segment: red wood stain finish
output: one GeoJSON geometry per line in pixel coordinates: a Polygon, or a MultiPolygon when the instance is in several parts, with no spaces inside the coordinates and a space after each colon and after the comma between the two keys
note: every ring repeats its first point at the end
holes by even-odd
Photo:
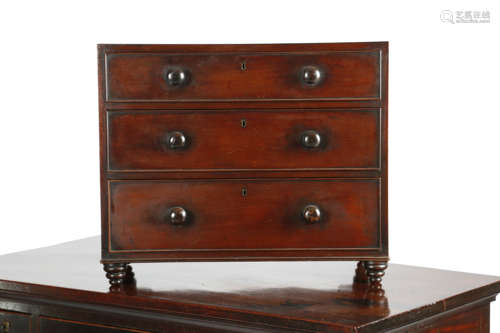
{"type": "Polygon", "coordinates": [[[305,45],[295,52],[273,53],[221,52],[205,53],[201,50],[194,53],[184,52],[176,53],[167,51],[159,53],[107,53],[106,58],[106,84],[108,101],[146,100],[226,100],[313,99],[380,99],[380,72],[381,60],[379,48],[368,51],[334,51],[310,52],[305,45]],[[307,65],[317,65],[322,71],[323,78],[319,85],[313,88],[304,86],[300,76],[301,68],[307,65]],[[180,68],[189,74],[189,82],[182,86],[169,86],[164,84],[166,72],[170,67],[180,68]]]}
{"type": "Polygon", "coordinates": [[[231,45],[98,45],[99,84],[102,229],[102,261],[111,284],[117,285],[131,279],[126,276],[135,262],[187,261],[310,260],[360,260],[369,282],[378,289],[388,260],[387,183],[387,137],[388,42],[363,43],[231,45]]]}
{"type": "Polygon", "coordinates": [[[175,170],[181,172],[202,169],[247,169],[251,171],[257,169],[378,169],[380,165],[380,134],[379,121],[380,115],[378,109],[358,110],[290,110],[277,112],[270,110],[252,111],[230,110],[222,112],[179,111],[161,112],[138,111],[132,112],[108,112],[107,119],[109,126],[109,171],[175,170]],[[185,149],[170,149],[167,140],[168,133],[179,130],[186,135],[188,141],[185,149]],[[301,144],[301,136],[305,131],[315,129],[321,137],[320,145],[315,149],[304,148],[301,144]]]}
{"type": "Polygon", "coordinates": [[[382,289],[375,293],[367,284],[353,282],[355,262],[308,261],[296,262],[226,262],[134,263],[135,282],[110,288],[96,262],[100,258],[99,236],[45,248],[0,256],[0,324],[10,323],[10,333],[44,333],[75,332],[79,333],[150,332],[156,333],[175,332],[348,332],[353,333],[382,332],[437,332],[489,333],[489,304],[500,290],[500,277],[487,276],[394,264],[389,265],[382,289]]]}
{"type": "Polygon", "coordinates": [[[126,251],[142,250],[223,249],[241,249],[252,250],[251,256],[261,248],[281,249],[292,248],[299,249],[320,248],[378,248],[380,223],[378,199],[379,183],[375,180],[283,180],[274,181],[236,180],[228,181],[132,181],[111,183],[111,210],[110,219],[111,249],[126,251]],[[183,225],[172,224],[168,218],[168,207],[181,206],[188,211],[187,221],[183,225]],[[307,204],[315,204],[320,208],[322,216],[319,222],[307,223],[301,213],[307,204]],[[242,195],[243,188],[247,195],[242,195]]]}

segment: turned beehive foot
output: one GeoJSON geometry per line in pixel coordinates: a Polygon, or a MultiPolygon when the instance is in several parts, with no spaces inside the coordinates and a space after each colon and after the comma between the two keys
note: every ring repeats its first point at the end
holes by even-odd
{"type": "Polygon", "coordinates": [[[363,263],[371,290],[372,289],[382,289],[382,278],[385,274],[385,271],[388,266],[387,261],[364,261],[363,263]]]}
{"type": "Polygon", "coordinates": [[[103,268],[106,273],[106,277],[108,278],[110,285],[115,286],[131,282],[134,278],[134,274],[131,266],[127,263],[103,263],[103,268]]]}
{"type": "Polygon", "coordinates": [[[366,283],[368,282],[368,278],[366,272],[366,270],[364,266],[364,262],[363,261],[359,261],[356,268],[355,272],[354,281],[356,283],[366,283]]]}

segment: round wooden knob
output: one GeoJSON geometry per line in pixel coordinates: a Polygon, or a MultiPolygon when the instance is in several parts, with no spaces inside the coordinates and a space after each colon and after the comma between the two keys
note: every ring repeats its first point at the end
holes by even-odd
{"type": "Polygon", "coordinates": [[[187,138],[182,132],[178,131],[172,131],[174,132],[169,132],[167,135],[167,143],[170,149],[176,149],[185,148],[187,145],[187,138]]]}
{"type": "Polygon", "coordinates": [[[304,220],[308,223],[316,223],[320,221],[321,217],[321,212],[319,207],[315,205],[311,204],[312,205],[308,205],[303,209],[302,213],[304,220]]]}
{"type": "Polygon", "coordinates": [[[314,66],[304,66],[302,69],[302,79],[305,84],[310,86],[314,86],[318,84],[322,79],[323,76],[321,71],[318,67],[314,66]]]}
{"type": "Polygon", "coordinates": [[[171,224],[178,225],[186,223],[188,215],[187,211],[182,207],[178,206],[174,207],[169,208],[167,216],[168,219],[171,224]]]}
{"type": "Polygon", "coordinates": [[[302,133],[301,138],[301,143],[304,148],[316,148],[320,146],[321,144],[321,138],[320,134],[316,131],[312,130],[309,130],[302,133]]]}
{"type": "Polygon", "coordinates": [[[189,73],[185,70],[178,68],[172,68],[166,70],[165,79],[168,85],[173,87],[187,84],[187,83],[189,79],[189,73]]]}

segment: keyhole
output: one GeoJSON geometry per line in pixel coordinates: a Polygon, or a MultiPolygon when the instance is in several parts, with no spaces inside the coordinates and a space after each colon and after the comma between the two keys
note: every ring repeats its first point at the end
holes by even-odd
{"type": "Polygon", "coordinates": [[[246,63],[245,61],[241,63],[241,69],[242,71],[246,71],[247,68],[246,63]]]}
{"type": "Polygon", "coordinates": [[[242,128],[245,128],[247,125],[245,118],[244,120],[243,118],[240,122],[242,128]]]}
{"type": "Polygon", "coordinates": [[[246,197],[247,195],[247,189],[248,188],[244,187],[241,189],[241,193],[242,197],[246,197]]]}

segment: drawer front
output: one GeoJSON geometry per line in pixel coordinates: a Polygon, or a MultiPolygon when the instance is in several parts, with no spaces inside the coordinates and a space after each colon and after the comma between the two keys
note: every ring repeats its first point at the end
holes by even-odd
{"type": "Polygon", "coordinates": [[[134,332],[137,333],[149,333],[146,331],[140,330],[119,328],[110,326],[97,324],[74,321],[58,319],[53,318],[41,317],[40,320],[40,333],[69,333],[67,332],[76,333],[130,333],[134,332]]]}
{"type": "Polygon", "coordinates": [[[380,109],[347,110],[233,111],[176,111],[162,111],[158,112],[132,111],[124,112],[112,111],[107,113],[108,131],[108,171],[167,171],[236,170],[331,169],[378,169],[380,165],[380,109]]]}
{"type": "Polygon", "coordinates": [[[380,246],[380,213],[379,200],[380,182],[376,179],[342,180],[338,179],[318,180],[277,179],[271,180],[164,181],[109,181],[109,252],[218,250],[223,249],[249,251],[256,249],[373,249],[380,246]]]}
{"type": "Polygon", "coordinates": [[[194,54],[172,53],[108,53],[105,58],[106,101],[213,101],[236,100],[297,100],[380,99],[381,75],[381,50],[331,52],[247,53],[238,54],[224,53],[200,53],[194,54]]]}
{"type": "Polygon", "coordinates": [[[13,333],[30,333],[30,317],[28,314],[24,314],[15,312],[5,311],[0,310],[0,333],[6,332],[13,333]]]}

